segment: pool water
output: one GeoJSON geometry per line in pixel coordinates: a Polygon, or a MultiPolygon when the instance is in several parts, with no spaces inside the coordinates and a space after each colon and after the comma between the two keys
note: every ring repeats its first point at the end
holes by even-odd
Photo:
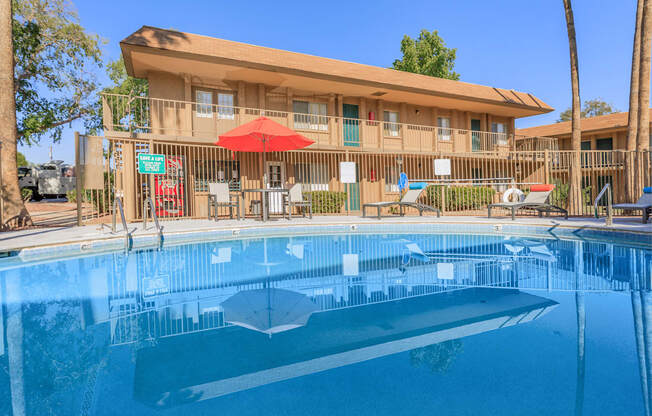
{"type": "Polygon", "coordinates": [[[335,234],[331,235],[246,239],[172,246],[156,249],[18,264],[15,259],[0,260],[0,410],[1,415],[451,415],[650,415],[652,392],[652,246],[619,246],[605,242],[474,234],[391,234],[385,235],[335,234]]]}

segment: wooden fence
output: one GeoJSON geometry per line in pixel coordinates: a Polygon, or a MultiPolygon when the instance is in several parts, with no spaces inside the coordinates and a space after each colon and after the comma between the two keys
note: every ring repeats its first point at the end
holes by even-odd
{"type": "MultiPolygon", "coordinates": [[[[574,151],[540,151],[449,153],[403,153],[344,151],[302,150],[298,151],[268,153],[266,167],[271,186],[283,187],[301,182],[304,193],[312,195],[315,214],[360,215],[361,205],[370,202],[399,200],[400,192],[397,184],[400,172],[405,172],[411,181],[426,181],[433,184],[424,193],[422,202],[439,207],[447,215],[486,215],[488,204],[501,201],[506,190],[514,186],[527,193],[532,184],[551,183],[556,185],[550,202],[569,210],[571,215],[593,215],[593,200],[607,182],[614,189],[614,203],[628,202],[626,187],[638,198],[643,187],[652,185],[652,152],[600,151],[579,151],[581,174],[581,200],[569,207],[569,171],[574,151]],[[357,162],[357,183],[344,184],[339,181],[339,164],[343,161],[357,162]],[[450,159],[451,176],[435,176],[434,165],[435,159],[450,159]]],[[[235,197],[245,189],[256,189],[262,187],[263,161],[262,154],[233,152],[213,145],[124,138],[111,139],[95,138],[102,141],[101,154],[95,156],[86,154],[81,158],[82,172],[87,172],[81,184],[95,184],[81,193],[85,201],[92,203],[95,209],[83,212],[82,222],[111,222],[113,200],[116,196],[122,199],[128,222],[143,218],[143,204],[148,196],[153,198],[159,219],[190,218],[208,218],[208,183],[227,182],[235,197]],[[166,158],[166,172],[160,176],[138,173],[138,155],[142,153],[163,154],[166,158]],[[84,170],[84,159],[91,159],[102,166],[84,170]]],[[[246,192],[240,200],[243,213],[247,216],[255,215],[260,194],[246,192]]],[[[270,205],[273,214],[280,213],[281,201],[272,197],[270,205]]],[[[228,214],[226,208],[218,214],[228,214]]]]}

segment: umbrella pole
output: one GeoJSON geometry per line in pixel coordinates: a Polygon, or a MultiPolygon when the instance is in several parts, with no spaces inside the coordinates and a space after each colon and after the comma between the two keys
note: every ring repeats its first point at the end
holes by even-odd
{"type": "MultiPolygon", "coordinates": [[[[266,140],[263,134],[263,167],[262,165],[263,173],[263,181],[262,188],[265,189],[267,188],[267,181],[266,158],[266,140]]],[[[268,216],[267,209],[267,201],[268,203],[267,194],[264,190],[261,195],[261,199],[262,209],[263,210],[262,215],[263,221],[266,221],[268,216]]]]}

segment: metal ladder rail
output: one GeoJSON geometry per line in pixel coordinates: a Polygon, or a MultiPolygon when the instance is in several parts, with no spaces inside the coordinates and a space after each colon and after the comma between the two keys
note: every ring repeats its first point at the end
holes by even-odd
{"type": "Polygon", "coordinates": [[[117,220],[116,215],[116,207],[119,208],[119,212],[121,217],[121,220],[125,234],[125,251],[128,252],[130,248],[130,235],[127,227],[127,223],[125,217],[122,203],[120,198],[115,198],[113,203],[112,212],[113,210],[112,219],[112,233],[117,233],[116,220],[117,220]]]}
{"type": "Polygon", "coordinates": [[[596,198],[594,202],[594,214],[596,219],[599,218],[598,203],[603,198],[606,193],[607,196],[607,213],[605,223],[606,226],[612,226],[613,222],[612,193],[610,183],[606,183],[596,198]]]}
{"type": "Polygon", "coordinates": [[[163,228],[160,224],[156,213],[155,206],[151,197],[147,197],[144,202],[143,207],[143,230],[146,230],[146,227],[148,219],[148,209],[147,211],[148,204],[151,211],[153,220],[158,234],[159,244],[159,248],[161,248],[163,244],[163,228]]]}

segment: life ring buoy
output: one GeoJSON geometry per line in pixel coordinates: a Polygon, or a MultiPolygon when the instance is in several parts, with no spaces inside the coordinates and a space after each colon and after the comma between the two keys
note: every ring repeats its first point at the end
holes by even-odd
{"type": "Polygon", "coordinates": [[[519,202],[523,201],[525,197],[524,193],[520,190],[516,188],[510,188],[504,193],[502,198],[503,202],[507,203],[512,202],[519,202]]]}

